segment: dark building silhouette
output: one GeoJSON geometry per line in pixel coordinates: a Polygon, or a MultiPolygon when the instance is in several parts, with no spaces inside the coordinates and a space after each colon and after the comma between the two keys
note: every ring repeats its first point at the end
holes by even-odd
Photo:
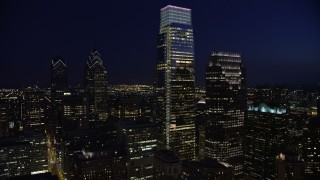
{"type": "Polygon", "coordinates": [[[52,60],[51,67],[51,99],[50,97],[51,102],[51,106],[50,117],[48,121],[46,126],[46,130],[48,135],[49,149],[50,158],[54,163],[53,167],[54,169],[56,164],[60,170],[61,168],[62,156],[61,151],[62,153],[63,139],[64,111],[63,101],[64,95],[68,88],[68,73],[66,61],[60,57],[57,57],[52,60]],[[55,154],[53,158],[51,154],[55,154]]]}
{"type": "Polygon", "coordinates": [[[182,162],[182,178],[185,179],[206,179],[231,180],[232,178],[232,168],[229,164],[221,163],[216,160],[208,158],[204,159],[199,161],[186,161],[182,162]]]}
{"type": "Polygon", "coordinates": [[[271,107],[263,103],[262,103],[257,106],[251,104],[248,109],[248,116],[246,122],[245,156],[244,167],[244,171],[246,178],[261,179],[275,179],[276,175],[276,170],[275,161],[276,157],[282,152],[285,142],[285,138],[287,118],[286,109],[278,107],[271,107]]]}
{"type": "Polygon", "coordinates": [[[154,170],[153,168],[154,174],[154,179],[158,180],[167,179],[173,180],[174,179],[180,179],[181,175],[181,161],[174,152],[173,152],[169,150],[159,150],[161,151],[157,151],[154,156],[154,170]]]}
{"type": "Polygon", "coordinates": [[[160,29],[158,37],[157,48],[158,53],[157,58],[156,70],[154,87],[155,91],[155,110],[154,121],[158,123],[160,127],[160,136],[159,147],[169,149],[173,151],[182,159],[191,160],[195,160],[195,125],[194,121],[195,111],[195,88],[194,65],[194,53],[193,30],[191,20],[191,9],[190,9],[168,5],[161,9],[160,29]]]}
{"type": "Polygon", "coordinates": [[[240,54],[236,53],[220,52],[213,52],[209,60],[209,63],[206,69],[206,101],[208,117],[206,122],[205,143],[205,156],[216,159],[220,162],[225,162],[233,166],[233,172],[235,176],[240,176],[243,172],[243,151],[244,129],[244,124],[246,109],[246,97],[245,72],[240,54]]]}
{"type": "Polygon", "coordinates": [[[293,151],[286,151],[288,152],[280,153],[281,154],[277,157],[276,164],[277,175],[276,179],[281,180],[288,180],[286,179],[299,180],[304,179],[305,169],[305,163],[302,159],[300,154],[293,151]]]}
{"type": "Polygon", "coordinates": [[[74,176],[70,179],[86,179],[90,180],[103,179],[127,179],[126,168],[126,154],[123,148],[118,147],[116,148],[110,148],[110,147],[103,150],[83,150],[80,152],[75,154],[73,158],[72,167],[71,171],[74,176]]]}
{"type": "Polygon", "coordinates": [[[18,134],[23,128],[23,124],[21,116],[21,109],[22,101],[21,97],[17,94],[16,93],[12,93],[12,95],[8,96],[1,97],[0,100],[0,137],[14,136],[18,134]]]}
{"type": "MultiPolygon", "coordinates": [[[[92,50],[90,54],[89,59],[87,62],[85,73],[85,89],[89,95],[90,110],[90,114],[95,114],[95,117],[100,121],[106,121],[108,115],[107,100],[108,96],[107,87],[107,72],[100,55],[98,51],[94,49],[95,50],[92,50]]],[[[100,126],[98,122],[97,121],[97,125],[100,126]]]]}
{"type": "Polygon", "coordinates": [[[89,113],[88,115],[89,107],[88,94],[85,92],[81,90],[74,90],[72,91],[68,91],[64,93],[63,98],[63,130],[66,131],[73,131],[75,130],[89,128],[91,124],[94,126],[94,122],[89,122],[89,113]]]}
{"type": "Polygon", "coordinates": [[[206,118],[207,118],[206,111],[206,103],[204,98],[201,98],[196,105],[196,116],[195,120],[196,134],[196,159],[197,161],[201,160],[205,158],[205,136],[206,118]]]}
{"type": "Polygon", "coordinates": [[[304,129],[303,130],[303,142],[302,140],[303,146],[303,151],[302,156],[305,162],[306,167],[305,170],[306,174],[306,178],[309,177],[315,177],[320,178],[320,150],[319,152],[320,146],[320,140],[319,142],[320,136],[320,119],[318,118],[312,118],[308,120],[306,125],[304,129]]]}
{"type": "Polygon", "coordinates": [[[65,90],[68,86],[68,77],[67,70],[66,61],[60,57],[57,57],[53,59],[51,65],[51,88],[54,90],[65,90]]]}

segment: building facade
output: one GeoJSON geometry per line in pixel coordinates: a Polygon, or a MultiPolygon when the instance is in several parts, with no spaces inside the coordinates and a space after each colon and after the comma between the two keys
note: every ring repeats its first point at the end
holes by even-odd
{"type": "Polygon", "coordinates": [[[159,147],[169,149],[173,151],[182,159],[191,160],[195,160],[195,125],[194,121],[195,111],[195,88],[194,65],[194,53],[193,30],[191,20],[191,9],[189,9],[169,5],[161,9],[161,19],[157,45],[158,57],[156,67],[156,71],[154,87],[155,93],[155,110],[154,121],[160,125],[160,134],[159,147]]]}
{"type": "Polygon", "coordinates": [[[107,73],[106,69],[103,64],[103,62],[101,58],[101,56],[97,50],[92,50],[86,65],[85,86],[85,88],[89,95],[90,111],[91,114],[94,114],[94,118],[96,116],[99,121],[104,121],[106,120],[108,116],[107,99],[108,95],[107,86],[107,73]]]}
{"type": "Polygon", "coordinates": [[[136,120],[132,119],[121,120],[119,125],[119,129],[120,137],[122,140],[125,148],[127,152],[127,169],[128,179],[153,179],[153,157],[156,151],[157,143],[156,125],[142,120],[136,120]]]}
{"type": "Polygon", "coordinates": [[[44,173],[48,172],[48,159],[47,142],[45,136],[28,134],[24,136],[18,137],[4,137],[0,138],[0,179],[4,178],[11,177],[26,175],[30,175],[44,173]]]}
{"type": "Polygon", "coordinates": [[[238,53],[217,52],[213,52],[210,58],[206,71],[206,101],[208,117],[206,122],[205,143],[205,156],[216,159],[220,162],[225,162],[233,166],[233,172],[235,176],[240,176],[243,172],[243,151],[244,129],[244,124],[246,109],[246,97],[245,72],[241,57],[238,53]]]}
{"type": "Polygon", "coordinates": [[[250,105],[248,109],[248,117],[246,123],[246,134],[245,159],[244,164],[246,177],[250,178],[259,179],[275,179],[276,175],[276,171],[275,162],[276,158],[283,149],[285,145],[286,119],[287,121],[286,109],[277,107],[271,107],[261,102],[258,106],[250,105]]]}

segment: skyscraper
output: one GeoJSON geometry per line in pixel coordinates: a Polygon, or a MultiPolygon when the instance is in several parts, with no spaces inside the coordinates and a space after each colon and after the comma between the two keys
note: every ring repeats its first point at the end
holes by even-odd
{"type": "Polygon", "coordinates": [[[257,105],[250,105],[248,108],[248,116],[246,122],[246,144],[244,154],[244,173],[246,178],[259,179],[276,179],[276,174],[275,159],[282,151],[284,147],[285,139],[285,134],[287,119],[287,112],[286,108],[274,106],[269,106],[264,103],[257,105]]]}
{"type": "Polygon", "coordinates": [[[106,120],[108,116],[107,105],[107,72],[104,66],[103,67],[103,62],[99,53],[97,50],[92,50],[91,53],[87,62],[86,70],[85,85],[86,90],[89,94],[90,112],[90,113],[95,115],[98,119],[100,121],[104,121],[106,120]]]}
{"type": "Polygon", "coordinates": [[[219,161],[225,162],[233,166],[235,176],[241,175],[243,170],[243,151],[244,123],[246,108],[246,97],[245,76],[245,72],[240,54],[236,53],[217,52],[213,52],[206,70],[206,101],[208,113],[205,136],[205,155],[211,158],[215,158],[219,161]]]}
{"type": "Polygon", "coordinates": [[[161,9],[160,31],[159,32],[157,46],[158,55],[157,60],[155,82],[155,114],[154,119],[160,126],[160,134],[159,146],[163,148],[169,149],[176,153],[180,159],[195,160],[195,125],[194,121],[195,111],[195,95],[194,60],[194,53],[193,30],[191,20],[191,9],[189,9],[169,5],[161,9]]]}
{"type": "Polygon", "coordinates": [[[65,60],[64,61],[61,57],[57,57],[52,60],[51,71],[51,88],[55,90],[61,90],[66,89],[68,84],[67,73],[67,68],[65,60]]]}
{"type": "Polygon", "coordinates": [[[63,110],[64,112],[63,105],[63,97],[68,87],[68,78],[66,61],[60,57],[57,57],[52,60],[51,67],[51,109],[49,121],[48,120],[46,126],[48,137],[49,144],[48,145],[50,153],[48,154],[55,154],[54,162],[61,168],[61,153],[63,145],[63,127],[64,121],[63,110]]]}

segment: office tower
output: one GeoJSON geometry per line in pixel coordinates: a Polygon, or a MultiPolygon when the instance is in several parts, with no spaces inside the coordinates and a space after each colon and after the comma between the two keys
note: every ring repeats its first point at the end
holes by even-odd
{"type": "Polygon", "coordinates": [[[160,125],[160,134],[159,147],[169,149],[176,153],[181,160],[195,160],[195,125],[194,121],[195,111],[195,89],[194,66],[194,53],[193,30],[191,20],[191,9],[190,9],[168,5],[161,9],[161,16],[160,29],[158,37],[157,48],[158,53],[154,86],[155,92],[155,108],[154,121],[160,125]]]}
{"type": "Polygon", "coordinates": [[[21,97],[22,95],[22,104],[21,108],[22,112],[22,117],[24,124],[24,129],[33,131],[33,133],[41,135],[45,135],[45,123],[48,121],[49,117],[49,109],[50,107],[49,94],[46,90],[38,88],[39,87],[29,87],[27,88],[22,90],[21,97]]]}
{"type": "Polygon", "coordinates": [[[99,121],[104,121],[106,120],[108,116],[107,103],[108,92],[107,91],[107,72],[104,66],[103,67],[103,62],[99,53],[97,50],[92,50],[88,60],[87,62],[85,80],[85,88],[88,93],[89,93],[90,113],[96,115],[99,121]]]}
{"type": "Polygon", "coordinates": [[[173,152],[169,150],[160,150],[156,152],[154,156],[154,170],[153,168],[154,175],[154,179],[158,180],[167,179],[180,179],[181,173],[181,161],[177,155],[173,152]]]}
{"type": "Polygon", "coordinates": [[[21,104],[22,100],[20,96],[13,90],[7,93],[6,96],[1,97],[0,100],[0,137],[13,136],[18,135],[19,131],[23,130],[23,123],[21,117],[21,104]]]}
{"type": "Polygon", "coordinates": [[[4,137],[0,138],[0,179],[9,177],[13,177],[17,176],[44,173],[48,172],[48,157],[47,144],[47,140],[45,136],[39,135],[34,135],[28,132],[28,133],[23,135],[19,137],[4,137]]]}
{"type": "Polygon", "coordinates": [[[319,142],[320,136],[320,123],[319,118],[311,118],[305,122],[308,122],[303,130],[303,149],[302,153],[304,161],[305,161],[306,169],[305,174],[306,172],[306,178],[318,177],[314,179],[319,179],[320,175],[320,150],[319,152],[320,146],[320,140],[319,142]]]}
{"type": "Polygon", "coordinates": [[[62,160],[61,154],[62,150],[63,132],[63,123],[64,119],[63,112],[64,111],[63,106],[63,100],[64,94],[67,90],[68,86],[68,74],[66,61],[60,57],[55,57],[51,62],[51,108],[49,121],[47,121],[46,129],[48,140],[48,150],[50,155],[49,160],[54,163],[50,163],[50,169],[61,168],[61,158],[62,160]]]}
{"type": "Polygon", "coordinates": [[[299,180],[304,179],[305,169],[305,162],[301,159],[301,155],[300,154],[293,151],[289,151],[282,153],[278,156],[277,157],[276,163],[277,175],[276,179],[281,180],[288,180],[286,179],[299,180]]]}
{"type": "Polygon", "coordinates": [[[279,107],[271,107],[263,103],[256,106],[251,104],[248,109],[248,116],[246,122],[246,140],[245,151],[244,172],[247,178],[262,179],[275,179],[276,171],[275,162],[276,156],[278,156],[284,147],[285,139],[286,128],[287,118],[286,109],[279,107]]]}
{"type": "Polygon", "coordinates": [[[157,131],[156,133],[157,128],[155,124],[149,122],[144,119],[135,120],[132,118],[128,119],[120,120],[119,128],[119,132],[124,145],[128,155],[127,165],[127,169],[128,179],[153,179],[153,157],[155,153],[157,145],[157,131]]]}
{"type": "Polygon", "coordinates": [[[68,81],[67,70],[66,61],[60,57],[57,57],[52,60],[51,69],[51,88],[54,90],[65,90],[68,86],[68,81]]]}
{"type": "Polygon", "coordinates": [[[245,72],[240,54],[236,53],[220,52],[213,52],[210,58],[209,63],[206,69],[206,101],[208,113],[205,136],[205,156],[216,159],[220,162],[225,162],[233,166],[233,174],[238,177],[243,173],[243,150],[244,128],[244,122],[246,110],[246,97],[245,72]]]}
{"type": "Polygon", "coordinates": [[[88,117],[89,105],[87,93],[84,92],[80,90],[72,90],[74,91],[69,91],[64,93],[63,98],[63,130],[66,131],[73,131],[75,130],[89,128],[90,124],[89,123],[88,117]]]}

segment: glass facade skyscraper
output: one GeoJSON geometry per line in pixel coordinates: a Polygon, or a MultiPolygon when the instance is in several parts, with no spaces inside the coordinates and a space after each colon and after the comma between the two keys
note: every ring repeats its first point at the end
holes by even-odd
{"type": "Polygon", "coordinates": [[[245,72],[240,54],[236,53],[217,52],[213,52],[210,58],[206,71],[206,100],[208,115],[205,133],[205,155],[211,158],[214,158],[221,162],[225,162],[233,166],[234,175],[239,177],[242,173],[243,169],[243,150],[244,128],[244,123],[246,108],[246,97],[245,76],[245,72]]]}
{"type": "Polygon", "coordinates": [[[157,60],[155,82],[155,114],[154,119],[160,126],[160,135],[159,146],[162,148],[169,149],[176,153],[181,159],[194,160],[195,158],[195,125],[194,121],[195,111],[195,89],[194,66],[194,53],[193,30],[191,20],[191,9],[190,9],[168,5],[161,9],[161,15],[160,28],[157,45],[157,51],[158,55],[157,60]]]}
{"type": "Polygon", "coordinates": [[[68,84],[67,72],[67,68],[65,60],[64,61],[61,57],[57,57],[52,60],[51,73],[51,86],[53,90],[64,90],[67,88],[68,84]]]}
{"type": "Polygon", "coordinates": [[[92,50],[88,61],[87,60],[86,73],[85,86],[86,90],[89,95],[90,111],[90,113],[96,115],[93,117],[97,117],[99,121],[104,121],[106,120],[108,116],[107,105],[107,96],[108,98],[107,89],[107,72],[104,66],[103,67],[103,62],[99,53],[97,50],[92,50]]]}

